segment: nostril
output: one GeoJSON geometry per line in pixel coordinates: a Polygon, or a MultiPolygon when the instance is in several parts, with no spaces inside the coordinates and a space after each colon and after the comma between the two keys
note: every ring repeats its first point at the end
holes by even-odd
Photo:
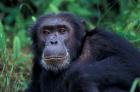
{"type": "Polygon", "coordinates": [[[57,44],[57,41],[53,42],[56,44],[57,44]]]}
{"type": "Polygon", "coordinates": [[[50,41],[51,45],[55,45],[59,42],[56,41],[50,41]]]}
{"type": "Polygon", "coordinates": [[[53,46],[53,42],[51,41],[50,42],[53,46]]]}

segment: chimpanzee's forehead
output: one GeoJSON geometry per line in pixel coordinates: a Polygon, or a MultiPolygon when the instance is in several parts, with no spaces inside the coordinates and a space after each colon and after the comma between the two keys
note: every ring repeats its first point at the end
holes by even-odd
{"type": "Polygon", "coordinates": [[[68,21],[68,20],[64,18],[54,17],[50,17],[45,19],[44,19],[41,25],[42,26],[51,26],[62,25],[66,25],[66,26],[71,28],[72,27],[72,23],[71,25],[70,21],[68,21]]]}

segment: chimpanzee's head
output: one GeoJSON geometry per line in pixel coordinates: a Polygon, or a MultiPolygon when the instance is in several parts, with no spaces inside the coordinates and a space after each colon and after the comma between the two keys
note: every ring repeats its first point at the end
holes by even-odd
{"type": "Polygon", "coordinates": [[[31,34],[33,42],[33,48],[35,55],[35,57],[39,57],[40,61],[42,65],[45,69],[55,71],[63,69],[69,66],[70,62],[73,61],[79,56],[81,47],[82,47],[82,42],[85,35],[85,30],[83,22],[80,19],[69,13],[60,13],[56,14],[50,14],[39,17],[39,18],[36,22],[32,27],[31,30],[31,34]]]}

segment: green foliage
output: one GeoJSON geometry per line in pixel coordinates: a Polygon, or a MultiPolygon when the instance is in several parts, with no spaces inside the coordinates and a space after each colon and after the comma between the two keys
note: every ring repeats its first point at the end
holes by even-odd
{"type": "Polygon", "coordinates": [[[36,21],[36,17],[34,16],[32,16],[32,20],[35,22],[36,21]]]}
{"type": "Polygon", "coordinates": [[[7,57],[6,58],[7,50],[6,46],[7,48],[6,43],[6,39],[3,26],[1,22],[0,23],[0,55],[3,61],[4,60],[5,61],[7,57]]]}
{"type": "Polygon", "coordinates": [[[18,36],[16,36],[14,37],[13,46],[13,56],[14,60],[20,57],[21,47],[21,45],[20,40],[18,36]]]}
{"type": "MultiPolygon", "coordinates": [[[[28,36],[28,28],[33,24],[31,23],[35,22],[37,17],[42,14],[47,14],[51,12],[53,12],[57,13],[63,11],[68,11],[80,16],[85,19],[89,29],[91,29],[97,26],[102,26],[111,29],[116,32],[120,35],[126,38],[132,42],[135,46],[140,47],[140,11],[139,13],[140,7],[140,1],[138,0],[112,0],[115,2],[109,2],[106,0],[35,0],[16,0],[16,2],[8,1],[1,0],[0,5],[0,21],[1,19],[0,26],[0,68],[3,67],[0,70],[0,92],[16,92],[20,89],[23,89],[27,87],[29,80],[30,76],[31,64],[31,59],[32,55],[29,46],[31,42],[28,36]]],[[[130,92],[134,92],[135,88],[138,83],[139,86],[138,80],[137,78],[134,82],[130,92]]]]}
{"type": "MultiPolygon", "coordinates": [[[[0,92],[14,92],[19,90],[20,89],[27,87],[28,81],[27,83],[27,79],[23,78],[26,76],[23,77],[24,73],[23,71],[28,71],[26,67],[24,70],[24,66],[26,66],[22,63],[26,63],[25,62],[30,60],[28,59],[32,57],[32,56],[29,52],[28,55],[24,55],[21,50],[21,42],[26,43],[24,40],[27,40],[27,35],[25,35],[25,31],[21,31],[16,35],[15,36],[13,40],[13,44],[12,46],[13,48],[8,47],[10,43],[8,43],[8,38],[7,38],[5,33],[4,31],[4,27],[0,21],[0,69],[2,66],[2,70],[0,70],[0,92]],[[20,76],[17,74],[19,73],[14,71],[21,71],[20,76]],[[11,50],[12,48],[12,52],[11,50]],[[14,84],[16,85],[13,85],[14,84]]],[[[27,77],[27,74],[26,75],[27,77]]]]}
{"type": "Polygon", "coordinates": [[[140,78],[136,78],[133,83],[132,88],[131,86],[130,92],[135,92],[135,89],[138,87],[140,87],[140,78]]]}

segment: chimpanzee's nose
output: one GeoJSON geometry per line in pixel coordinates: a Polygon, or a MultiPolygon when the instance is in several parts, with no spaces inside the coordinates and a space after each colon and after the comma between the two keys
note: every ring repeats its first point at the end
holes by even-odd
{"type": "Polygon", "coordinates": [[[56,40],[51,40],[50,43],[52,45],[57,45],[58,43],[58,41],[56,40]]]}

